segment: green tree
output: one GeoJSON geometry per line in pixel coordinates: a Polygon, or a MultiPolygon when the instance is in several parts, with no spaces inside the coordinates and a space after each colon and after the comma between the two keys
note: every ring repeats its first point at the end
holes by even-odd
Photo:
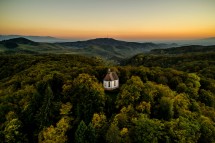
{"type": "Polygon", "coordinates": [[[214,143],[215,141],[215,123],[208,118],[203,116],[200,118],[200,123],[201,127],[200,132],[201,130],[201,135],[199,141],[199,142],[204,143],[214,143]]]}
{"type": "Polygon", "coordinates": [[[122,86],[119,94],[117,98],[116,103],[117,107],[128,106],[130,104],[134,104],[140,100],[142,88],[143,88],[143,83],[139,77],[137,76],[132,76],[131,79],[130,79],[123,85],[122,86]]]}
{"type": "Polygon", "coordinates": [[[35,117],[38,123],[39,127],[40,128],[44,128],[42,127],[46,126],[50,125],[50,119],[52,106],[52,102],[54,97],[53,98],[53,93],[51,87],[49,86],[48,85],[45,91],[45,94],[42,105],[39,110],[35,117]]]}
{"type": "Polygon", "coordinates": [[[60,115],[62,115],[62,117],[57,123],[55,128],[52,124],[50,127],[48,127],[43,129],[39,134],[38,139],[40,143],[45,143],[49,142],[62,143],[67,142],[68,139],[66,134],[69,129],[71,128],[70,123],[73,118],[68,116],[71,112],[72,106],[70,102],[65,103],[67,104],[62,104],[61,107],[60,111],[60,115]]]}
{"type": "Polygon", "coordinates": [[[78,126],[78,127],[75,133],[75,142],[78,143],[85,143],[86,139],[86,135],[87,127],[83,120],[82,120],[78,126]]]}
{"type": "Polygon", "coordinates": [[[109,143],[119,143],[121,139],[120,136],[120,131],[116,124],[115,123],[111,123],[111,124],[108,130],[107,129],[106,137],[106,141],[109,143]]]}
{"type": "Polygon", "coordinates": [[[172,89],[176,89],[176,87],[182,83],[184,82],[182,81],[181,77],[177,76],[173,76],[170,81],[170,86],[172,89]]]}
{"type": "Polygon", "coordinates": [[[177,119],[180,115],[182,115],[184,111],[189,110],[189,107],[190,103],[189,99],[188,99],[186,94],[182,93],[183,94],[178,94],[178,95],[174,97],[174,104],[173,102],[174,110],[174,115],[177,119]]]}
{"type": "Polygon", "coordinates": [[[143,115],[142,115],[138,118],[133,120],[134,125],[131,130],[130,133],[131,138],[134,143],[143,143],[141,142],[148,143],[157,143],[162,140],[163,132],[164,125],[158,120],[154,119],[150,119],[143,115]]]}
{"type": "Polygon", "coordinates": [[[107,128],[107,119],[104,113],[94,113],[93,117],[91,123],[92,121],[92,124],[95,129],[96,135],[96,139],[97,137],[98,142],[102,142],[104,140],[107,128]]]}
{"type": "Polygon", "coordinates": [[[75,108],[78,117],[84,120],[84,122],[88,123],[91,121],[92,117],[95,112],[100,112],[103,110],[105,103],[106,99],[102,85],[98,83],[95,77],[87,74],[81,74],[76,78],[74,80],[74,92],[73,90],[74,96],[72,97],[73,103],[74,106],[75,104],[76,110],[75,108]]]}
{"type": "Polygon", "coordinates": [[[215,94],[212,93],[212,92],[202,89],[201,88],[199,95],[199,100],[204,103],[208,106],[213,107],[215,107],[215,94]]]}
{"type": "Polygon", "coordinates": [[[72,108],[72,104],[69,102],[65,103],[67,104],[63,104],[61,105],[60,114],[63,115],[68,115],[72,113],[70,113],[72,108]]]}
{"type": "Polygon", "coordinates": [[[156,84],[152,82],[149,81],[145,83],[142,89],[142,97],[144,101],[152,103],[151,104],[152,106],[154,104],[154,100],[158,93],[157,89],[156,88],[156,84]]]}
{"type": "Polygon", "coordinates": [[[84,121],[82,120],[79,124],[77,130],[75,132],[75,142],[80,143],[95,143],[96,141],[96,132],[94,127],[92,123],[89,123],[89,124],[87,127],[84,121]]]}
{"type": "Polygon", "coordinates": [[[55,128],[52,124],[51,126],[44,129],[40,132],[39,137],[39,143],[63,143],[67,142],[68,139],[66,133],[70,128],[70,120],[72,120],[68,117],[66,116],[62,118],[61,118],[57,124],[56,123],[56,127],[55,128]]]}
{"type": "Polygon", "coordinates": [[[87,126],[86,135],[85,133],[86,138],[85,142],[86,140],[86,143],[95,143],[96,141],[96,133],[95,128],[94,128],[92,123],[88,123],[90,124],[87,126]]]}
{"type": "Polygon", "coordinates": [[[190,98],[198,99],[198,92],[200,85],[200,77],[193,73],[189,73],[187,76],[187,78],[185,82],[185,83],[187,86],[186,94],[187,93],[192,97],[190,98]]]}
{"type": "Polygon", "coordinates": [[[129,127],[129,123],[130,123],[132,118],[137,118],[135,117],[139,116],[139,113],[134,109],[132,105],[127,106],[129,107],[122,107],[122,110],[121,108],[120,113],[116,114],[114,118],[115,123],[120,129],[125,127],[129,127]]]}
{"type": "Polygon", "coordinates": [[[162,118],[166,120],[170,120],[173,116],[174,115],[173,104],[173,99],[171,99],[167,97],[162,97],[160,101],[159,116],[162,118]]]}
{"type": "Polygon", "coordinates": [[[120,132],[121,143],[130,143],[131,142],[129,134],[129,132],[128,128],[122,128],[120,132]]]}
{"type": "Polygon", "coordinates": [[[136,110],[140,112],[141,113],[147,114],[150,115],[151,113],[151,104],[147,102],[143,101],[141,102],[136,106],[136,110]]]}
{"type": "Polygon", "coordinates": [[[179,93],[184,93],[185,92],[186,94],[187,90],[187,87],[185,83],[179,83],[176,88],[176,91],[179,93]]]}
{"type": "Polygon", "coordinates": [[[165,128],[168,139],[171,142],[177,142],[182,143],[186,142],[191,143],[195,143],[199,140],[200,134],[200,126],[197,120],[193,119],[188,119],[183,117],[179,117],[179,118],[172,120],[168,122],[165,122],[165,128]]]}
{"type": "Polygon", "coordinates": [[[19,143],[28,142],[26,138],[23,134],[22,128],[23,126],[22,122],[18,119],[16,114],[12,111],[8,113],[6,119],[7,117],[7,121],[5,123],[5,127],[3,133],[4,133],[5,141],[5,142],[10,143],[19,143]]]}

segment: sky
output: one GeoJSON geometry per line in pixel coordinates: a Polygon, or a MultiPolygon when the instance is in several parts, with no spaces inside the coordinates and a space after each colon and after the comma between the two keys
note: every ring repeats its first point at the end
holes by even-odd
{"type": "Polygon", "coordinates": [[[134,41],[148,39],[191,39],[211,37],[215,37],[215,0],[0,0],[0,35],[11,35],[15,34],[22,35],[45,36],[51,36],[61,38],[88,39],[102,37],[130,40],[134,41]]]}

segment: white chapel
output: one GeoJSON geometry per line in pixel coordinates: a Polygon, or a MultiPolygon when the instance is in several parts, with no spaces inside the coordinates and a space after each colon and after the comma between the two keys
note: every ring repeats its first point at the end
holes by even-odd
{"type": "Polygon", "coordinates": [[[113,72],[109,69],[108,68],[108,72],[105,77],[103,81],[103,85],[105,90],[113,90],[119,87],[119,79],[117,74],[115,73],[117,72],[113,72]]]}

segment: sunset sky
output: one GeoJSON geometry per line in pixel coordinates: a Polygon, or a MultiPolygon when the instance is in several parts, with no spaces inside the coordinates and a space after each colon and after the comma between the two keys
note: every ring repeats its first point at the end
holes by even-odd
{"type": "Polygon", "coordinates": [[[215,37],[215,0],[0,0],[0,34],[9,35],[13,34],[43,36],[50,36],[64,38],[87,39],[101,37],[109,37],[130,40],[155,39],[190,39],[211,37],[215,37]]]}

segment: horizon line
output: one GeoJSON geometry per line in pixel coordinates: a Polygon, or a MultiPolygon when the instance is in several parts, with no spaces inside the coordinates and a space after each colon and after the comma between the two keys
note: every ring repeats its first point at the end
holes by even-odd
{"type": "Polygon", "coordinates": [[[59,39],[64,40],[78,40],[82,41],[83,40],[87,40],[103,38],[119,40],[123,40],[136,41],[146,40],[153,41],[173,41],[190,40],[202,40],[206,39],[215,38],[215,34],[214,36],[207,36],[195,38],[196,37],[192,37],[186,38],[188,37],[182,38],[169,38],[171,37],[167,38],[168,37],[162,38],[151,38],[143,37],[145,38],[135,37],[137,38],[132,37],[128,38],[130,37],[125,38],[121,37],[116,37],[112,36],[114,37],[108,35],[108,37],[106,36],[97,36],[93,37],[95,36],[87,37],[68,37],[58,36],[42,35],[37,35],[25,34],[27,35],[21,34],[0,34],[0,36],[18,36],[23,37],[21,36],[26,37],[47,37],[59,39]]]}

